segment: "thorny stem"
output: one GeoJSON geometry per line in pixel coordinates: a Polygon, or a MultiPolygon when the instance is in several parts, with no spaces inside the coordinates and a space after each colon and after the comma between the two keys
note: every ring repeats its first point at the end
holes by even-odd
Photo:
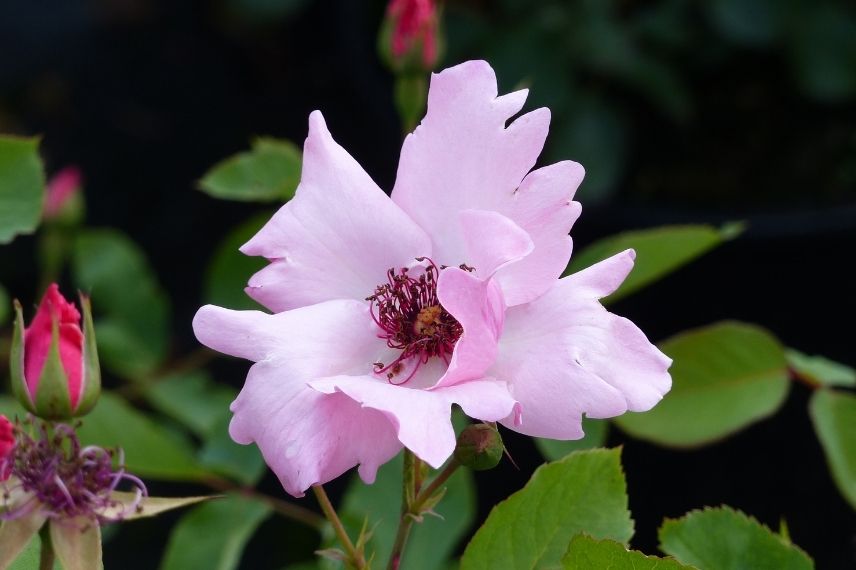
{"type": "Polygon", "coordinates": [[[325,518],[308,509],[290,502],[258,492],[254,489],[237,485],[228,480],[215,477],[209,477],[204,482],[207,486],[215,490],[223,492],[237,492],[244,496],[264,502],[275,511],[285,517],[296,521],[320,531],[324,527],[325,518]]]}
{"type": "Polygon", "coordinates": [[[420,491],[418,487],[421,477],[419,459],[413,456],[413,460],[408,461],[408,453],[412,456],[412,452],[405,450],[404,485],[402,512],[395,540],[386,570],[399,570],[406,543],[414,522],[422,515],[426,504],[441,488],[461,464],[453,457],[444,469],[433,479],[429,485],[420,491]],[[417,488],[413,489],[412,494],[409,493],[409,482],[416,483],[417,488]],[[411,503],[409,497],[414,497],[411,503]],[[412,470],[409,474],[408,469],[412,470]]]}
{"type": "Polygon", "coordinates": [[[49,530],[49,523],[42,526],[40,531],[41,545],[39,570],[53,570],[55,555],[53,548],[49,530]]]}
{"type": "Polygon", "coordinates": [[[337,536],[345,549],[349,564],[358,570],[368,570],[368,566],[365,560],[363,553],[357,550],[350,539],[329,498],[324,490],[322,485],[318,484],[312,486],[313,491],[326,517],[332,525],[337,536]]]}

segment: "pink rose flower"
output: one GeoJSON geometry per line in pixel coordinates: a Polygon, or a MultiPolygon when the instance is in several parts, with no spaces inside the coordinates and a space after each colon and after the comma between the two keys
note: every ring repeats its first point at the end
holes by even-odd
{"type": "Polygon", "coordinates": [[[617,289],[632,268],[635,255],[631,249],[561,280],[573,246],[568,233],[581,208],[571,197],[585,175],[582,166],[568,160],[531,171],[547,136],[550,112],[542,107],[505,124],[524,107],[526,89],[498,97],[495,73],[485,61],[470,61],[432,76],[426,118],[405,141],[391,200],[331,136],[319,111],[310,115],[301,182],[295,196],[240,250],[265,257],[272,263],[251,278],[247,293],[276,314],[205,306],[195,315],[193,327],[199,341],[215,350],[254,361],[242,391],[232,405],[231,438],[242,444],[256,443],[288,493],[299,497],[312,484],[329,481],[357,464],[363,481],[373,482],[377,468],[406,447],[433,467],[440,467],[455,449],[455,435],[450,419],[451,406],[457,403],[470,418],[500,422],[509,429],[535,436],[562,439],[581,438],[581,417],[605,418],[652,408],[670,388],[669,361],[632,322],[607,312],[597,300],[617,289]]]}

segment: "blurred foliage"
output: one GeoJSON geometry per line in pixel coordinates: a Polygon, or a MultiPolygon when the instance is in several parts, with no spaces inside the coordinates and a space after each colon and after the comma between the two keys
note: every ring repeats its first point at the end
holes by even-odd
{"type": "Polygon", "coordinates": [[[31,233],[36,229],[41,218],[45,181],[41,159],[38,153],[39,140],[35,138],[23,138],[0,135],[0,244],[9,243],[16,235],[31,233]]]}
{"type": "Polygon", "coordinates": [[[588,205],[608,200],[620,190],[642,200],[657,196],[685,203],[747,204],[754,196],[778,204],[788,195],[803,195],[807,170],[815,187],[827,187],[832,194],[853,196],[856,177],[839,173],[856,171],[854,153],[842,151],[847,142],[838,122],[821,109],[837,109],[856,100],[856,5],[845,0],[816,3],[810,0],[656,0],[635,3],[618,0],[539,1],[497,0],[492,2],[450,1],[445,12],[449,64],[472,58],[486,58],[497,71],[501,92],[523,86],[531,88],[530,105],[551,107],[552,123],[545,153],[549,161],[571,158],[586,165],[587,175],[578,195],[588,205]],[[793,116],[795,104],[818,119],[808,137],[784,138],[775,125],[755,122],[758,108],[772,115],[784,106],[783,119],[793,116]],[[753,132],[750,138],[734,132],[725,145],[711,120],[753,132]],[[746,173],[747,159],[756,164],[778,159],[777,171],[746,173]],[[710,161],[718,161],[717,170],[730,173],[727,178],[708,179],[710,161]],[[711,144],[736,164],[723,167],[711,144]],[[787,162],[771,153],[801,156],[803,163],[787,162]],[[650,164],[638,165],[630,160],[644,154],[650,164]],[[676,165],[670,151],[683,155],[683,165],[676,165]],[[830,150],[824,157],[814,154],[819,147],[830,150]],[[790,98],[789,92],[798,92],[804,97],[790,98]],[[843,144],[829,146],[834,138],[843,144]],[[814,166],[804,170],[807,159],[814,166]]]}
{"type": "Polygon", "coordinates": [[[823,389],[815,392],[810,403],[810,413],[816,432],[824,451],[833,476],[841,493],[856,510],[856,394],[823,389]]]}

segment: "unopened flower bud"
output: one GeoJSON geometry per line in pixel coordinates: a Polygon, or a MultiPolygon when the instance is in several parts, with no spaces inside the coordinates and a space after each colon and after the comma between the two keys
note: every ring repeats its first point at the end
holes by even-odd
{"type": "Polygon", "coordinates": [[[482,423],[471,425],[464,429],[458,438],[454,456],[461,464],[477,471],[491,469],[499,463],[504,452],[504,446],[500,435],[496,428],[490,425],[482,423]]]}
{"type": "Polygon", "coordinates": [[[4,481],[8,479],[11,469],[12,454],[16,441],[14,433],[14,426],[4,415],[0,414],[0,481],[4,481]]]}
{"type": "Polygon", "coordinates": [[[391,0],[388,6],[380,37],[379,46],[382,58],[394,71],[432,71],[438,59],[439,44],[438,23],[438,12],[435,0],[391,0]]]}
{"type": "Polygon", "coordinates": [[[81,193],[82,177],[80,170],[75,166],[68,166],[56,173],[49,181],[47,185],[43,213],[44,220],[52,222],[58,222],[62,224],[73,225],[82,220],[84,207],[81,193]]]}
{"type": "Polygon", "coordinates": [[[50,284],[29,327],[25,328],[21,305],[15,301],[16,319],[10,361],[13,391],[23,406],[37,416],[51,420],[57,420],[84,415],[93,407],[100,393],[100,372],[89,298],[81,294],[80,299],[83,312],[83,330],[81,330],[81,316],[76,307],[61,295],[56,284],[50,284]]]}

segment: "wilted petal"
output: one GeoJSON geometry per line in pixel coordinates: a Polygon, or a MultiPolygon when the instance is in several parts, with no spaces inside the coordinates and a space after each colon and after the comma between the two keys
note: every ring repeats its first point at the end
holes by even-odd
{"type": "Polygon", "coordinates": [[[241,250],[244,254],[265,256],[273,262],[251,278],[247,292],[256,300],[276,312],[338,298],[364,299],[382,279],[387,269],[412,264],[415,257],[431,255],[430,242],[424,232],[384,194],[352,157],[332,139],[320,111],[310,114],[309,135],[305,144],[301,181],[294,198],[277,212],[274,216],[241,250]]]}
{"type": "Polygon", "coordinates": [[[526,434],[559,439],[574,439],[582,436],[580,421],[582,414],[597,418],[612,417],[628,411],[644,411],[655,405],[670,388],[671,380],[667,371],[671,361],[649,342],[643,333],[630,321],[606,311],[597,300],[618,286],[632,266],[632,253],[624,252],[570,277],[562,279],[546,294],[530,303],[509,309],[496,365],[491,370],[491,374],[509,383],[512,395],[521,405],[523,424],[515,427],[510,419],[503,422],[509,427],[526,434]]]}

